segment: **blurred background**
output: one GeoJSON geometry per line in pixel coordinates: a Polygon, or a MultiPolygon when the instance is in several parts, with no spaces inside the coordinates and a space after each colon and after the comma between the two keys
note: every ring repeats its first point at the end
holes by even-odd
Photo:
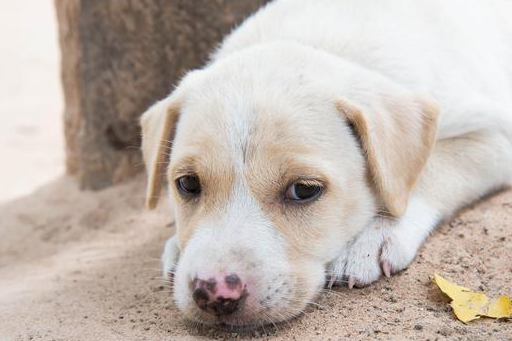
{"type": "Polygon", "coordinates": [[[2,9],[0,13],[0,53],[2,60],[0,64],[0,115],[1,119],[0,130],[0,155],[2,159],[0,170],[0,202],[4,202],[30,193],[36,188],[48,182],[64,172],[64,147],[62,117],[63,101],[60,80],[60,64],[57,23],[53,0],[2,0],[2,9]]]}
{"type": "Polygon", "coordinates": [[[0,154],[4,161],[0,171],[0,203],[24,196],[61,174],[73,175],[80,189],[98,190],[123,182],[142,171],[138,119],[146,108],[169,93],[176,82],[187,70],[203,65],[214,45],[247,15],[267,1],[253,0],[233,1],[225,0],[188,2],[180,0],[159,1],[155,0],[128,0],[114,1],[92,0],[3,0],[0,15],[0,43],[2,63],[0,63],[0,110],[3,121],[0,125],[0,154]]]}

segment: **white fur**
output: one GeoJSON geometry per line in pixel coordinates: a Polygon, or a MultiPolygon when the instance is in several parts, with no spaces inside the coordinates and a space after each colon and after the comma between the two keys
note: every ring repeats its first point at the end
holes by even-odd
{"type": "Polygon", "coordinates": [[[352,275],[358,285],[366,285],[375,281],[381,276],[381,265],[385,262],[389,263],[392,271],[399,271],[407,267],[412,261],[422,243],[440,220],[441,214],[436,209],[416,198],[412,198],[404,215],[398,219],[394,220],[387,218],[376,218],[329,266],[328,273],[334,277],[334,281],[345,282],[352,275]]]}
{"type": "Polygon", "coordinates": [[[384,0],[377,3],[370,0],[315,0],[283,0],[272,2],[249,19],[228,37],[214,56],[216,60],[256,44],[280,40],[293,41],[322,50],[388,77],[409,89],[429,94],[434,97],[442,109],[439,137],[457,136],[495,122],[479,118],[488,115],[498,116],[502,120],[511,121],[512,95],[512,20],[512,5],[506,0],[477,1],[457,0],[420,0],[416,1],[384,0]],[[490,112],[485,114],[470,109],[482,103],[487,109],[489,102],[503,111],[499,113],[490,112]]]}
{"type": "MultiPolygon", "coordinates": [[[[512,184],[512,19],[512,2],[503,0],[472,1],[466,0],[278,0],[269,4],[248,19],[227,38],[204,69],[192,73],[180,83],[180,94],[185,94],[170,163],[190,152],[186,135],[200,126],[225,143],[229,158],[222,161],[236,168],[236,186],[219,221],[201,221],[185,249],[180,252],[176,237],[169,239],[162,257],[165,275],[177,265],[174,297],[182,310],[204,322],[215,322],[194,310],[188,282],[202,271],[220,271],[227,267],[248,276],[259,287],[287,287],[275,278],[293,276],[286,256],[288,241],[278,233],[248,188],[242,150],[258,114],[256,104],[264,104],[277,115],[296,116],[297,125],[289,125],[299,136],[318,137],[311,142],[319,156],[310,163],[331,171],[330,175],[348,190],[365,176],[361,155],[355,153],[343,122],[335,113],[331,101],[336,95],[358,101],[364,108],[378,108],[376,91],[382,91],[391,98],[395,95],[412,92],[432,98],[440,108],[437,144],[410,197],[405,213],[396,219],[372,218],[378,209],[375,198],[361,189],[354,198],[359,213],[343,219],[343,226],[330,227],[330,234],[316,244],[312,242],[301,266],[312,274],[305,285],[310,300],[323,283],[323,268],[339,282],[351,276],[360,285],[370,284],[382,275],[381,264],[388,261],[393,273],[402,270],[412,262],[421,244],[438,223],[463,206],[498,188],[512,184]],[[232,259],[241,250],[251,259],[232,259]],[[326,150],[336,150],[337,156],[321,155],[326,150]],[[257,264],[255,269],[248,269],[248,263],[257,264]]],[[[266,305],[275,309],[287,302],[277,294],[266,305]]],[[[296,315],[288,310],[270,316],[276,321],[296,315]]],[[[255,291],[254,300],[263,299],[265,289],[255,291]]],[[[242,323],[251,323],[250,315],[239,318],[242,323]]],[[[339,207],[340,217],[345,207],[339,207]]]]}
{"type": "MultiPolygon", "coordinates": [[[[279,298],[282,293],[293,290],[293,282],[289,279],[290,267],[286,259],[285,251],[285,244],[281,237],[273,227],[271,222],[265,217],[256,201],[247,190],[243,183],[243,178],[239,178],[231,199],[220,221],[203,221],[181,255],[176,269],[174,291],[173,295],[179,308],[186,312],[190,312],[190,307],[194,305],[189,289],[189,283],[195,278],[209,278],[219,272],[235,273],[243,279],[247,289],[251,293],[246,300],[244,312],[236,318],[243,323],[250,324],[253,317],[261,313],[260,302],[265,302],[268,315],[277,305],[279,309],[285,308],[287,303],[279,298]]],[[[207,314],[193,309],[192,317],[201,319],[203,323],[218,323],[222,321],[207,314]]],[[[164,252],[163,260],[164,264],[175,257],[177,248],[173,247],[169,250],[164,252]]]]}

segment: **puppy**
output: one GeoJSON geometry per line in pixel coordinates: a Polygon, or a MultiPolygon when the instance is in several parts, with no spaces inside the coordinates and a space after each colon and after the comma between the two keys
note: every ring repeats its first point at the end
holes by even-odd
{"type": "Polygon", "coordinates": [[[164,276],[174,275],[174,299],[185,317],[201,323],[252,326],[283,321],[299,314],[326,284],[348,282],[348,287],[362,286],[405,269],[412,261],[422,243],[439,222],[483,195],[512,183],[512,6],[509,1],[423,0],[411,1],[389,0],[279,0],[269,3],[228,36],[204,68],[189,72],[169,96],[151,107],[141,118],[143,137],[142,148],[148,174],[147,207],[155,207],[165,174],[178,231],[166,244],[162,259],[164,276]]]}

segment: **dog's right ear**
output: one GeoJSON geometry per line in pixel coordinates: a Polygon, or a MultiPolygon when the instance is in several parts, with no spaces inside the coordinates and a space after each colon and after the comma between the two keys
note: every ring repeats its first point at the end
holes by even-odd
{"type": "Polygon", "coordinates": [[[175,126],[178,120],[180,107],[178,102],[171,96],[156,103],[152,106],[141,116],[140,123],[142,130],[142,146],[143,158],[146,166],[147,178],[145,205],[148,209],[154,209],[157,205],[165,171],[168,164],[174,132],[175,126]]]}

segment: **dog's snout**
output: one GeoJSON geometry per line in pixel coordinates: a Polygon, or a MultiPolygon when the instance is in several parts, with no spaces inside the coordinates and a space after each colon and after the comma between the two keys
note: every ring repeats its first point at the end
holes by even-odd
{"type": "Polygon", "coordinates": [[[239,283],[240,285],[240,279],[236,274],[232,274],[225,277],[225,281],[228,286],[234,289],[239,283]]]}
{"type": "Polygon", "coordinates": [[[209,296],[206,290],[205,290],[201,288],[198,288],[193,291],[193,297],[194,301],[199,308],[206,311],[209,300],[209,296]]]}
{"type": "Polygon", "coordinates": [[[219,275],[206,279],[195,278],[191,283],[192,297],[197,306],[201,309],[209,313],[219,316],[232,314],[239,309],[248,293],[247,294],[246,286],[237,274],[230,274],[228,275],[219,275]]]}
{"type": "Polygon", "coordinates": [[[238,308],[240,303],[240,299],[232,300],[234,299],[217,299],[217,300],[211,303],[210,307],[215,314],[217,316],[233,314],[231,313],[235,312],[238,308]]]}

